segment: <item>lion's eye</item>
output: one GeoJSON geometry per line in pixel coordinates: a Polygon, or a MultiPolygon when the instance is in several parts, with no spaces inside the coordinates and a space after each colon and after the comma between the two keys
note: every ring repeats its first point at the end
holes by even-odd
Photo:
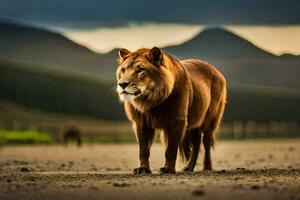
{"type": "Polygon", "coordinates": [[[125,68],[121,68],[121,73],[125,73],[125,68]]]}
{"type": "Polygon", "coordinates": [[[137,73],[141,73],[146,71],[146,69],[144,68],[140,67],[137,69],[137,73]]]}

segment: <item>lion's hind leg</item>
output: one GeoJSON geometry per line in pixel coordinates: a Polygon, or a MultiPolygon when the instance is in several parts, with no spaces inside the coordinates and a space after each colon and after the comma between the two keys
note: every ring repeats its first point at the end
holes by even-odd
{"type": "MultiPolygon", "coordinates": [[[[185,149],[186,153],[185,154],[185,158],[188,158],[188,160],[186,165],[183,170],[184,171],[188,171],[192,172],[194,169],[197,162],[198,156],[200,151],[200,147],[202,135],[201,130],[200,128],[196,128],[187,132],[182,144],[184,146],[183,150],[185,149]],[[189,151],[188,153],[186,152],[189,151]]],[[[183,154],[182,155],[185,153],[183,151],[183,154]]]]}
{"type": "MultiPolygon", "coordinates": [[[[214,146],[215,140],[215,134],[223,116],[226,100],[226,88],[224,87],[222,93],[219,93],[218,98],[216,98],[212,99],[212,101],[206,116],[205,121],[203,125],[204,129],[203,130],[203,142],[205,151],[204,158],[204,170],[212,170],[212,164],[210,151],[213,146],[214,146]]],[[[216,97],[216,95],[212,95],[212,97],[216,97]]]]}

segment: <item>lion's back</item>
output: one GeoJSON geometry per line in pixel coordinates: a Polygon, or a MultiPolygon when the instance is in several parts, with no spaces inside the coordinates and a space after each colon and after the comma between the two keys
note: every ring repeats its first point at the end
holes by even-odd
{"type": "Polygon", "coordinates": [[[188,60],[184,60],[180,61],[183,65],[188,71],[190,75],[192,80],[196,80],[197,83],[200,79],[210,82],[211,82],[212,79],[216,79],[219,80],[225,84],[226,84],[225,78],[224,77],[215,67],[204,61],[197,59],[186,59],[188,60]]]}

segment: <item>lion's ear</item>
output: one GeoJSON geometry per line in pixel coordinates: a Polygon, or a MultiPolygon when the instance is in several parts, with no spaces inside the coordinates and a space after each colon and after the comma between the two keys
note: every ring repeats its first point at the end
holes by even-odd
{"type": "Polygon", "coordinates": [[[119,53],[118,51],[119,57],[120,59],[125,60],[131,53],[129,50],[125,49],[119,49],[119,53]]]}
{"type": "Polygon", "coordinates": [[[150,50],[149,54],[149,58],[153,63],[154,64],[158,66],[160,65],[163,57],[163,55],[161,51],[158,47],[154,47],[150,50]]]}

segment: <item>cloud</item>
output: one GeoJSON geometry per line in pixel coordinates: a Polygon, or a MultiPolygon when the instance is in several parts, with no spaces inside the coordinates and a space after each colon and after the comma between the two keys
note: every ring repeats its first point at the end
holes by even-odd
{"type": "Polygon", "coordinates": [[[213,0],[209,1],[189,0],[184,1],[180,0],[153,0],[145,1],[125,0],[121,1],[113,0],[88,0],[84,1],[64,0],[25,0],[21,1],[17,0],[2,0],[0,3],[0,17],[9,17],[32,21],[56,23],[64,23],[64,25],[76,25],[80,24],[84,27],[87,23],[91,27],[97,24],[122,24],[131,21],[148,21],[192,23],[211,24],[300,24],[300,1],[296,0],[291,0],[287,1],[281,0],[227,0],[221,1],[213,0]]]}

